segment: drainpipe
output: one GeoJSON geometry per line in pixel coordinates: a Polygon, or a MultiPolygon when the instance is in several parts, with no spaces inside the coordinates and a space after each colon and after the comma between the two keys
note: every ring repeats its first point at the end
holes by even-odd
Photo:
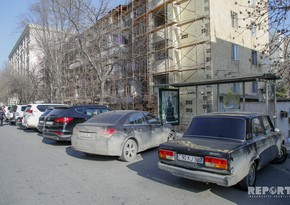
{"type": "Polygon", "coordinates": [[[266,105],[266,114],[269,114],[269,108],[268,105],[269,107],[269,103],[268,88],[268,81],[266,81],[265,84],[265,91],[266,105]]]}

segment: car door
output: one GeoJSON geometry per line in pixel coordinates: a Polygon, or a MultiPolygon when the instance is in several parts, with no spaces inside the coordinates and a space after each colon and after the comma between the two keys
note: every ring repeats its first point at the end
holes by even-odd
{"type": "Polygon", "coordinates": [[[128,122],[134,133],[134,135],[137,141],[138,141],[139,151],[142,151],[152,147],[152,141],[151,143],[152,133],[151,126],[147,123],[145,119],[143,114],[141,112],[139,113],[135,113],[130,116],[128,120],[128,122]]]}
{"type": "Polygon", "coordinates": [[[265,132],[267,137],[269,138],[269,142],[271,147],[271,159],[273,160],[279,153],[279,148],[281,145],[278,141],[279,138],[278,138],[274,132],[274,128],[269,117],[267,116],[263,116],[262,118],[264,129],[265,127],[265,132]]]}
{"type": "Polygon", "coordinates": [[[167,141],[168,134],[169,133],[165,134],[162,123],[161,122],[157,117],[151,114],[146,112],[147,113],[144,113],[146,119],[151,128],[152,132],[151,143],[153,147],[159,146],[162,143],[166,141],[167,141]]]}
{"type": "Polygon", "coordinates": [[[255,144],[256,151],[260,158],[259,161],[261,168],[272,160],[272,152],[271,147],[272,149],[271,142],[271,138],[267,135],[266,134],[261,117],[254,117],[256,118],[252,118],[252,122],[251,123],[253,140],[255,144]]]}

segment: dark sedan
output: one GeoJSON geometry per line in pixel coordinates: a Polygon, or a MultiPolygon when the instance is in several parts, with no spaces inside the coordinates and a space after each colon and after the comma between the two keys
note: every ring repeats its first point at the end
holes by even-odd
{"type": "Polygon", "coordinates": [[[163,170],[170,172],[174,175],[198,181],[215,183],[224,186],[231,186],[238,183],[242,189],[247,189],[255,185],[256,177],[256,172],[271,162],[282,163],[287,159],[287,150],[284,144],[284,137],[278,130],[274,128],[269,116],[263,114],[242,112],[240,113],[211,113],[194,117],[189,125],[182,138],[170,142],[162,143],[159,147],[159,155],[160,161],[157,166],[163,170]]]}
{"type": "Polygon", "coordinates": [[[101,105],[77,105],[75,106],[70,106],[56,107],[44,118],[43,137],[54,140],[59,141],[70,141],[73,129],[77,124],[82,123],[92,117],[101,113],[111,111],[111,109],[105,106],[101,105]]]}
{"type": "Polygon", "coordinates": [[[175,138],[176,137],[176,133],[171,125],[162,123],[157,117],[145,111],[123,110],[119,110],[100,114],[88,120],[84,123],[78,124],[74,129],[71,141],[73,149],[86,153],[101,155],[119,156],[124,161],[130,161],[134,159],[137,153],[158,146],[162,143],[175,138]]]}

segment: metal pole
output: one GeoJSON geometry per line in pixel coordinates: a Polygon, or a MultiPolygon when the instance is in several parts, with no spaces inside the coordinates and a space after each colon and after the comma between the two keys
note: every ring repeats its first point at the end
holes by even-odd
{"type": "Polygon", "coordinates": [[[268,88],[268,81],[266,81],[265,84],[265,90],[266,104],[266,114],[269,114],[269,103],[268,88]]]}
{"type": "Polygon", "coordinates": [[[198,115],[198,112],[197,114],[198,110],[198,104],[197,106],[198,102],[198,86],[196,86],[196,104],[195,102],[196,110],[196,115],[198,115]]]}
{"type": "Polygon", "coordinates": [[[244,81],[242,85],[243,89],[242,87],[243,91],[243,109],[241,110],[245,111],[245,83],[244,81]]]}
{"type": "Polygon", "coordinates": [[[217,112],[219,112],[219,105],[220,107],[219,100],[219,84],[217,84],[217,112]]]}

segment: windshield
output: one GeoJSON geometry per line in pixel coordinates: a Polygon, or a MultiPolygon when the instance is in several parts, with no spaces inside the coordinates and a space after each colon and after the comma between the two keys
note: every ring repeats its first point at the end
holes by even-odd
{"type": "Polygon", "coordinates": [[[246,127],[246,121],[243,119],[234,118],[216,117],[209,117],[211,118],[203,117],[195,117],[197,118],[193,118],[184,135],[184,137],[200,136],[215,137],[222,138],[226,138],[238,140],[243,140],[245,139],[246,127]]]}

